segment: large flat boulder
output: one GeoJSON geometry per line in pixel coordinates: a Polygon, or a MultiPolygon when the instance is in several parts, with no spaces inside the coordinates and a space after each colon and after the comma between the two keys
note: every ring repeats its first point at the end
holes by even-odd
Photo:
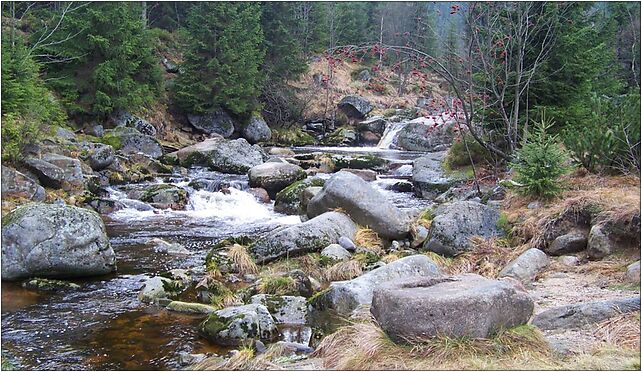
{"type": "Polygon", "coordinates": [[[271,198],[275,198],[277,193],[297,181],[304,180],[307,176],[306,172],[300,167],[294,164],[278,162],[268,162],[252,167],[248,173],[250,187],[256,187],[266,189],[271,198]]]}
{"type": "Polygon", "coordinates": [[[13,197],[29,199],[35,201],[43,201],[45,198],[45,189],[33,179],[10,167],[2,165],[1,168],[1,190],[2,198],[13,197]]]}
{"type": "Polygon", "coordinates": [[[224,110],[219,110],[201,115],[191,114],[187,116],[189,123],[195,128],[207,134],[217,134],[226,138],[231,136],[233,134],[235,126],[234,120],[224,110]]]}
{"type": "Polygon", "coordinates": [[[257,145],[250,145],[245,139],[227,140],[220,138],[212,138],[204,141],[181,149],[173,153],[166,155],[171,158],[175,158],[180,165],[187,167],[196,165],[208,167],[213,170],[225,173],[242,174],[246,174],[250,168],[263,163],[267,157],[263,150],[257,145]]]}
{"type": "Polygon", "coordinates": [[[536,315],[532,320],[532,324],[543,330],[564,329],[572,329],[581,328],[587,325],[594,324],[615,316],[622,314],[640,310],[640,296],[627,298],[566,305],[548,309],[536,315]]]}
{"type": "Polygon", "coordinates": [[[533,311],[534,304],[527,294],[508,281],[493,280],[474,274],[464,274],[456,276],[417,278],[409,280],[398,280],[380,286],[374,290],[371,311],[380,326],[394,341],[401,342],[431,338],[437,336],[455,338],[463,337],[476,338],[487,338],[502,329],[506,329],[527,323],[533,311]]]}
{"type": "Polygon", "coordinates": [[[361,305],[370,305],[372,301],[375,288],[379,286],[396,280],[413,278],[427,276],[436,276],[440,275],[437,265],[425,255],[414,255],[399,259],[382,267],[373,270],[357,278],[347,281],[332,282],[329,287],[326,293],[316,302],[314,306],[320,309],[330,308],[341,314],[348,314],[361,305]]]}
{"type": "Polygon", "coordinates": [[[319,252],[328,245],[333,243],[337,243],[340,237],[345,236],[352,239],[356,233],[357,229],[356,225],[349,217],[344,214],[336,212],[327,212],[300,224],[290,226],[286,226],[270,232],[260,238],[251,246],[251,250],[256,259],[257,263],[265,263],[287,255],[291,257],[312,252],[319,252]]]}
{"type": "Polygon", "coordinates": [[[446,151],[441,151],[428,154],[418,158],[413,161],[412,172],[412,182],[417,196],[428,199],[434,198],[446,191],[456,182],[453,179],[445,175],[442,165],[443,160],[446,155],[446,151]]]}
{"type": "Polygon", "coordinates": [[[32,157],[25,160],[26,165],[29,171],[33,172],[44,186],[60,189],[68,191],[83,188],[83,175],[81,163],[78,159],[71,158],[61,155],[48,153],[43,154],[41,158],[36,158],[32,157]]]}
{"type": "Polygon", "coordinates": [[[397,138],[397,146],[408,151],[422,151],[427,152],[444,150],[451,145],[454,139],[456,130],[456,124],[454,120],[443,120],[437,116],[437,119],[421,117],[410,121],[399,131],[397,138]]]}
{"type": "Polygon", "coordinates": [[[98,214],[90,210],[64,205],[40,204],[28,204],[13,211],[3,219],[2,234],[2,280],[13,280],[32,276],[47,277],[77,277],[106,274],[116,270],[116,258],[105,231],[105,225],[98,214]]]}
{"type": "Polygon", "coordinates": [[[278,334],[276,325],[274,320],[265,306],[260,304],[248,304],[250,305],[239,306],[226,308],[212,313],[199,326],[201,333],[216,344],[233,346],[240,345],[251,338],[255,339],[270,340],[274,338],[278,334]]]}
{"type": "Polygon", "coordinates": [[[471,249],[470,237],[479,236],[485,238],[500,236],[504,233],[497,226],[497,221],[499,217],[499,211],[483,204],[471,201],[461,201],[445,204],[439,207],[434,212],[435,216],[431,224],[429,236],[424,243],[423,248],[446,256],[455,256],[471,249]]]}
{"type": "Polygon", "coordinates": [[[372,228],[382,237],[390,239],[399,239],[405,237],[409,230],[409,222],[407,217],[383,195],[372,186],[356,175],[346,172],[338,172],[326,181],[321,191],[309,201],[307,208],[307,215],[312,218],[327,211],[339,208],[345,211],[358,224],[372,228]]]}
{"type": "Polygon", "coordinates": [[[152,136],[140,133],[139,131],[134,128],[126,127],[118,127],[114,129],[106,131],[103,137],[105,141],[111,145],[117,150],[124,154],[131,154],[142,153],[153,158],[160,158],[163,154],[162,148],[159,142],[152,136]]]}
{"type": "Polygon", "coordinates": [[[337,107],[342,111],[349,117],[352,118],[362,119],[375,108],[367,99],[357,95],[350,95],[342,98],[342,100],[338,103],[337,107]]]}

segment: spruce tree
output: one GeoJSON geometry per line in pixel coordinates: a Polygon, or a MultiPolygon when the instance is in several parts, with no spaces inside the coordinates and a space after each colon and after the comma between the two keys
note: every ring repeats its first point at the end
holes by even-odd
{"type": "Polygon", "coordinates": [[[265,54],[263,46],[264,38],[260,22],[260,5],[256,3],[237,3],[199,2],[191,8],[187,21],[187,29],[190,39],[183,66],[184,72],[176,80],[174,91],[174,99],[180,108],[190,113],[203,113],[223,107],[236,114],[246,113],[258,108],[257,98],[262,87],[263,77],[260,68],[263,63],[265,54]]]}

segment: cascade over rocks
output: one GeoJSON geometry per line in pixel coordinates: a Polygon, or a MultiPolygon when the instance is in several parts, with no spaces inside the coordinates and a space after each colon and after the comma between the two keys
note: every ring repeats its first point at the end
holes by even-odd
{"type": "Polygon", "coordinates": [[[13,197],[26,198],[35,201],[43,201],[45,198],[45,189],[37,183],[37,181],[10,167],[2,165],[1,168],[1,188],[2,198],[13,197]]]}
{"type": "Polygon", "coordinates": [[[109,243],[103,222],[98,214],[86,209],[64,205],[42,204],[28,204],[15,210],[4,218],[2,230],[2,280],[14,280],[30,276],[51,277],[76,277],[106,274],[116,270],[115,254],[109,243]]]}
{"type": "Polygon", "coordinates": [[[447,256],[455,256],[471,249],[470,240],[473,236],[479,236],[484,238],[497,237],[503,234],[497,226],[497,221],[499,217],[499,212],[494,209],[480,203],[472,201],[461,201],[446,204],[439,206],[434,212],[435,217],[432,221],[430,228],[430,233],[423,246],[427,250],[447,256]]]}
{"type": "Polygon", "coordinates": [[[506,329],[527,323],[534,309],[533,302],[526,293],[507,281],[493,280],[474,274],[465,274],[456,276],[414,278],[409,280],[396,280],[383,284],[375,289],[373,294],[371,311],[380,326],[394,341],[399,342],[430,338],[438,336],[454,338],[464,337],[477,338],[487,338],[502,329],[506,329]]]}
{"type": "Polygon", "coordinates": [[[227,140],[220,138],[212,138],[204,141],[181,149],[166,156],[176,159],[181,166],[188,167],[195,165],[208,167],[213,170],[225,173],[242,174],[246,174],[250,168],[263,163],[268,158],[265,153],[258,145],[250,145],[245,139],[227,140]]]}
{"type": "Polygon", "coordinates": [[[409,219],[395,206],[364,180],[354,174],[346,172],[338,172],[326,181],[322,189],[307,205],[307,216],[314,217],[333,209],[342,208],[357,223],[371,228],[384,238],[395,239],[403,238],[409,233],[409,219]]]}
{"type": "Polygon", "coordinates": [[[329,287],[326,293],[313,304],[316,308],[323,309],[328,308],[336,310],[339,314],[348,314],[361,305],[370,305],[372,301],[375,288],[383,284],[399,279],[408,279],[415,278],[419,276],[426,276],[430,277],[440,275],[440,272],[436,264],[425,255],[414,255],[399,259],[367,273],[354,279],[347,281],[332,282],[329,287]]]}
{"type": "Polygon", "coordinates": [[[337,106],[337,107],[346,114],[349,118],[353,118],[362,119],[370,112],[374,109],[373,105],[366,99],[360,96],[355,95],[344,96],[337,106]]]}
{"type": "Polygon", "coordinates": [[[298,225],[286,226],[272,231],[258,239],[250,248],[258,263],[265,263],[287,255],[290,257],[312,252],[318,252],[330,244],[337,242],[341,236],[346,236],[353,239],[357,231],[357,227],[353,221],[347,216],[341,213],[335,212],[327,212],[298,225]]]}
{"type": "Polygon", "coordinates": [[[235,123],[228,113],[222,110],[218,110],[202,115],[191,114],[187,116],[189,123],[197,129],[207,134],[218,134],[225,138],[229,137],[234,133],[235,123]]]}
{"type": "Polygon", "coordinates": [[[278,192],[284,189],[293,183],[297,181],[305,179],[307,175],[303,169],[297,165],[286,163],[267,162],[253,167],[248,171],[249,183],[251,187],[259,187],[265,189],[272,198],[274,198],[278,192]]]}

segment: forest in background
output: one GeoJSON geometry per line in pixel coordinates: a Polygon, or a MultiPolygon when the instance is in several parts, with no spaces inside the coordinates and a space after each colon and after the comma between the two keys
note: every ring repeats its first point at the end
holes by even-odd
{"type": "MultiPolygon", "coordinates": [[[[271,128],[302,123],[300,100],[292,83],[305,73],[311,60],[322,59],[328,62],[328,73],[319,78],[331,84],[333,66],[344,61],[357,62],[368,68],[373,77],[367,88],[378,91],[377,72],[385,67],[398,73],[399,91],[379,94],[403,94],[403,82],[408,76],[439,75],[445,82],[444,88],[454,97],[452,111],[464,112],[471,139],[497,160],[507,160],[521,144],[532,121],[545,122],[548,129],[558,134],[577,162],[591,171],[640,172],[640,4],[631,2],[589,3],[500,3],[272,2],[254,3],[124,2],[96,3],[80,2],[2,2],[2,120],[3,160],[19,160],[22,147],[42,137],[45,124],[81,126],[86,122],[101,121],[120,109],[140,113],[162,100],[173,113],[196,114],[222,109],[241,119],[261,111],[271,128]],[[177,70],[175,79],[164,79],[161,60],[177,70]]],[[[419,93],[431,97],[430,87],[418,87],[419,93]]]]}

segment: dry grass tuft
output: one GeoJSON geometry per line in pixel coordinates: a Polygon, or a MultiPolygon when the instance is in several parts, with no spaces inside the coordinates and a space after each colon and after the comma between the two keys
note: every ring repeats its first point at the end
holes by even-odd
{"type": "Polygon", "coordinates": [[[540,208],[528,209],[528,204],[534,199],[519,195],[515,192],[509,191],[503,203],[503,211],[515,226],[513,231],[516,238],[520,239],[522,244],[527,243],[532,247],[540,247],[546,244],[549,233],[563,221],[575,222],[579,220],[585,225],[589,222],[609,220],[614,221],[630,221],[631,217],[640,215],[640,178],[633,176],[609,176],[585,175],[578,172],[564,177],[567,188],[558,198],[547,203],[541,202],[540,208]]]}
{"type": "Polygon", "coordinates": [[[608,344],[617,347],[639,350],[640,348],[640,312],[636,312],[634,313],[623,314],[606,320],[598,324],[598,325],[594,332],[595,336],[603,340],[608,344]]]}
{"type": "Polygon", "coordinates": [[[324,271],[323,276],[324,281],[329,282],[336,281],[349,280],[361,275],[362,273],[362,264],[358,261],[353,259],[353,260],[339,262],[328,268],[324,271]]]}
{"type": "Polygon", "coordinates": [[[257,266],[252,258],[248,252],[246,247],[239,244],[234,244],[229,248],[228,253],[230,257],[236,266],[240,275],[247,274],[258,274],[259,270],[257,266]]]}
{"type": "Polygon", "coordinates": [[[395,261],[401,258],[398,254],[394,253],[391,253],[381,257],[381,261],[382,261],[387,264],[395,261]]]}
{"type": "Polygon", "coordinates": [[[501,270],[510,262],[526,250],[528,246],[510,247],[506,240],[499,238],[491,238],[485,239],[478,237],[474,237],[470,240],[473,245],[473,249],[455,258],[445,267],[445,271],[450,274],[473,273],[492,278],[496,278],[501,270]]]}
{"type": "Polygon", "coordinates": [[[371,229],[366,227],[367,228],[360,228],[355,235],[354,242],[357,246],[366,248],[376,255],[380,256],[384,254],[383,247],[383,241],[375,231],[371,229]]]}
{"type": "Polygon", "coordinates": [[[551,368],[554,364],[551,360],[547,344],[540,332],[532,326],[520,326],[504,332],[490,339],[468,339],[436,338],[428,341],[414,342],[404,345],[394,343],[373,321],[364,321],[343,327],[323,340],[312,356],[323,358],[324,368],[341,370],[348,369],[376,370],[387,369],[393,370],[460,369],[475,369],[481,367],[489,369],[509,369],[538,366],[551,368]]]}

